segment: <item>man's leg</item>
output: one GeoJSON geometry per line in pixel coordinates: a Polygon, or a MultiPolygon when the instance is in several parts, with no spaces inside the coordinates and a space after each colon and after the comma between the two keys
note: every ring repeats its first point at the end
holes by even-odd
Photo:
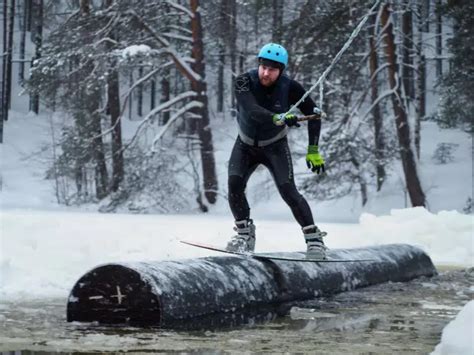
{"type": "Polygon", "coordinates": [[[247,251],[253,251],[255,247],[255,227],[250,217],[250,208],[245,193],[247,182],[250,176],[258,165],[257,161],[253,159],[251,149],[238,139],[237,140],[231,154],[229,162],[228,195],[229,205],[235,220],[235,227],[234,229],[237,233],[227,245],[227,250],[244,252],[247,251]]]}
{"type": "Polygon", "coordinates": [[[303,227],[314,224],[312,213],[310,208],[305,198],[298,192],[294,182],[293,165],[290,152],[287,141],[285,138],[265,148],[265,161],[264,163],[270,171],[274,179],[281,196],[290,208],[297,222],[303,227]]]}
{"type": "Polygon", "coordinates": [[[307,247],[307,255],[312,258],[325,259],[325,247],[322,238],[326,233],[320,231],[314,222],[311,210],[306,200],[297,190],[294,180],[292,160],[288,145],[286,139],[275,143],[275,146],[268,150],[266,157],[267,159],[265,164],[269,169],[273,176],[278,188],[280,194],[291,210],[295,218],[302,228],[303,233],[307,247]]]}
{"type": "Polygon", "coordinates": [[[236,221],[244,220],[250,218],[250,208],[245,193],[246,186],[249,178],[256,168],[258,164],[253,157],[249,147],[238,139],[235,143],[229,160],[228,175],[228,194],[229,206],[236,221]]]}

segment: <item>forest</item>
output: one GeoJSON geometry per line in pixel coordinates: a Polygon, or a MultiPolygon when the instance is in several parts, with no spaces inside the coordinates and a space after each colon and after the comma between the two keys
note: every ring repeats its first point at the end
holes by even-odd
{"type": "MultiPolygon", "coordinates": [[[[0,142],[5,138],[4,125],[18,96],[13,94],[16,88],[29,104],[28,111],[37,115],[50,114],[53,125],[51,143],[53,157],[46,176],[55,182],[57,202],[66,205],[105,202],[101,207],[108,212],[144,199],[161,212],[179,211],[196,208],[205,213],[220,197],[226,198],[226,182],[216,162],[214,124],[224,122],[235,127],[236,105],[233,88],[235,76],[257,66],[256,56],[260,47],[269,42],[280,43],[290,52],[286,75],[300,82],[326,114],[320,144],[329,167],[327,175],[305,175],[298,179],[298,186],[306,196],[332,200],[353,193],[360,194],[362,203],[366,203],[370,194],[381,190],[394,163],[400,162],[403,168],[403,189],[412,206],[426,206],[426,195],[417,166],[420,157],[421,123],[430,120],[442,127],[455,127],[473,134],[474,90],[474,3],[467,0],[353,0],[349,1],[297,0],[290,1],[276,0],[3,0],[0,142]]],[[[290,135],[296,159],[305,153],[298,138],[290,135]]],[[[439,160],[449,157],[451,147],[440,145],[437,150],[439,160]]]]}

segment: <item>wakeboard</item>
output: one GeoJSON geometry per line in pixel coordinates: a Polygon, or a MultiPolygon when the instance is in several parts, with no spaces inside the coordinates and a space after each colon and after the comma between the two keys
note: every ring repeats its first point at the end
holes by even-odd
{"type": "Polygon", "coordinates": [[[211,245],[200,243],[181,240],[180,242],[188,245],[196,247],[229,254],[244,256],[262,260],[279,260],[286,261],[309,262],[316,262],[320,263],[333,262],[369,262],[375,260],[369,259],[333,259],[329,258],[325,259],[317,259],[307,258],[305,254],[301,252],[281,253],[266,253],[244,252],[229,251],[223,248],[211,245]]]}

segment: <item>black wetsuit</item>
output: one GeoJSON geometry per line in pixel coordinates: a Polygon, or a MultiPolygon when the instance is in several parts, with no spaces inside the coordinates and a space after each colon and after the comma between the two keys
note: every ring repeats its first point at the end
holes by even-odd
{"type": "MultiPolygon", "coordinates": [[[[294,180],[292,160],[286,135],[287,126],[279,127],[273,124],[272,116],[276,113],[284,113],[304,95],[305,91],[299,83],[283,75],[278,80],[276,84],[271,87],[265,87],[259,83],[257,72],[255,70],[236,77],[236,83],[234,88],[238,105],[239,136],[236,141],[230,157],[228,186],[229,192],[229,204],[236,221],[250,218],[250,209],[245,194],[245,189],[250,175],[254,172],[258,165],[262,164],[269,169],[275,181],[281,196],[291,209],[296,220],[302,227],[314,224],[313,217],[309,205],[302,195],[297,191],[294,180]]],[[[308,121],[308,128],[309,144],[317,145],[319,139],[321,124],[320,120],[308,121]]],[[[298,107],[303,114],[308,115],[312,114],[315,107],[314,103],[308,96],[298,107]]]]}

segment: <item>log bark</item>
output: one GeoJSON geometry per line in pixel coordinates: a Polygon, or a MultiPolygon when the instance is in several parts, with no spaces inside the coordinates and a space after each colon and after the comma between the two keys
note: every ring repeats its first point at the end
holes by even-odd
{"type": "MultiPolygon", "coordinates": [[[[215,316],[215,324],[221,326],[227,314],[235,320],[239,312],[252,307],[268,315],[267,306],[277,306],[291,301],[313,300],[317,297],[326,297],[337,293],[386,282],[405,282],[421,276],[430,277],[436,275],[437,271],[428,255],[420,249],[406,244],[393,244],[353,249],[333,249],[328,251],[328,257],[334,259],[374,259],[368,262],[323,263],[271,260],[260,260],[251,257],[235,256],[216,256],[187,260],[152,262],[127,262],[101,265],[83,275],[75,284],[68,298],[67,311],[67,321],[94,322],[109,324],[153,325],[164,328],[209,329],[210,317],[215,316]]],[[[275,256],[291,256],[301,258],[302,253],[274,253],[275,256]]]]}

